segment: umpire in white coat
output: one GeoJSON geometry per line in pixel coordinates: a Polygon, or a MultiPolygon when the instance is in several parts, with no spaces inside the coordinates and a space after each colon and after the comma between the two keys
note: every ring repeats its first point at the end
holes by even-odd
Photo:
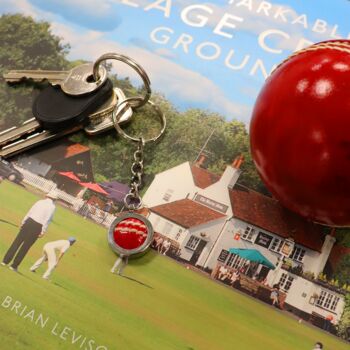
{"type": "Polygon", "coordinates": [[[55,192],[51,192],[46,195],[46,198],[38,201],[33,205],[25,217],[24,217],[20,231],[5,255],[1,264],[3,265],[7,265],[12,261],[10,268],[16,272],[18,267],[36,240],[44,235],[48,226],[52,219],[56,208],[55,203],[57,196],[55,192]]]}
{"type": "Polygon", "coordinates": [[[43,276],[44,279],[48,279],[52,272],[56,267],[63,256],[67,251],[76,241],[75,237],[71,237],[67,240],[59,240],[48,243],[44,245],[43,250],[43,256],[35,262],[33,266],[30,269],[30,271],[34,272],[40,267],[43,262],[48,261],[48,268],[43,276]],[[59,254],[57,258],[56,254],[56,250],[59,254]]]}

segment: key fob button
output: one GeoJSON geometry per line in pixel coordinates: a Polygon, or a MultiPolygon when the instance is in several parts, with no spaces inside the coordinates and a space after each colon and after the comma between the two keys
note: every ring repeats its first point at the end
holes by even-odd
{"type": "Polygon", "coordinates": [[[113,92],[113,84],[108,78],[105,83],[98,89],[88,94],[77,96],[66,95],[58,86],[54,87],[50,85],[43,89],[34,101],[32,109],[34,117],[37,119],[44,129],[53,130],[53,131],[82,123],[85,124],[85,121],[88,121],[88,116],[98,109],[103,103],[107,101],[113,92]]]}

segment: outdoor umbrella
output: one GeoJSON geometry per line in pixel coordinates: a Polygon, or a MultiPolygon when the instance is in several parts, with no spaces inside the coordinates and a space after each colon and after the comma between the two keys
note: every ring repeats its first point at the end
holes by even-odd
{"type": "Polygon", "coordinates": [[[114,201],[121,203],[123,202],[123,200],[128,193],[130,189],[127,185],[120,183],[116,181],[110,181],[112,182],[107,182],[99,183],[100,186],[109,194],[108,198],[112,199],[114,201]]]}
{"type": "Polygon", "coordinates": [[[272,263],[263,255],[257,250],[253,249],[229,248],[229,252],[237,255],[244,259],[254,262],[258,262],[258,263],[266,266],[273,270],[277,267],[272,263]]]}
{"type": "Polygon", "coordinates": [[[102,187],[95,183],[89,183],[91,182],[86,183],[80,182],[80,185],[89,189],[95,192],[100,193],[105,195],[109,195],[108,194],[102,187]]]}
{"type": "Polygon", "coordinates": [[[68,178],[75,181],[80,182],[80,179],[72,172],[59,172],[59,174],[68,178]]]}

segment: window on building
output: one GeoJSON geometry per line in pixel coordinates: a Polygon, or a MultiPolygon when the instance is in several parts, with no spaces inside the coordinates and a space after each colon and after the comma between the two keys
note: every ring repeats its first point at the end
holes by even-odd
{"type": "Polygon", "coordinates": [[[164,193],[163,198],[163,200],[169,202],[169,201],[171,198],[174,192],[174,190],[170,189],[166,189],[168,190],[164,193]]]}
{"type": "Polygon", "coordinates": [[[284,291],[284,292],[288,292],[291,287],[292,283],[293,283],[294,279],[293,277],[286,273],[283,273],[280,279],[279,284],[280,289],[284,291]]]}
{"type": "Polygon", "coordinates": [[[245,260],[238,256],[238,255],[230,253],[227,261],[226,265],[232,267],[236,269],[242,266],[245,262],[245,260]]]}
{"type": "Polygon", "coordinates": [[[330,306],[330,310],[335,311],[337,307],[338,303],[340,299],[340,297],[334,296],[333,301],[332,301],[330,306]]]}
{"type": "Polygon", "coordinates": [[[164,234],[168,235],[171,231],[174,225],[171,223],[167,221],[164,223],[163,232],[164,234]]]}
{"type": "Polygon", "coordinates": [[[233,264],[234,264],[237,257],[237,255],[235,254],[230,253],[229,257],[227,261],[227,265],[229,266],[233,266],[233,264]]]}
{"type": "Polygon", "coordinates": [[[160,221],[160,217],[158,216],[156,216],[152,222],[153,228],[155,229],[157,228],[160,221]]]}
{"type": "Polygon", "coordinates": [[[338,303],[340,299],[339,297],[327,291],[323,290],[322,290],[316,302],[316,305],[320,307],[324,308],[331,311],[335,311],[337,307],[338,303]]]}
{"type": "Polygon", "coordinates": [[[306,250],[300,247],[295,246],[290,256],[290,258],[297,261],[302,262],[306,252],[306,250]]]}
{"type": "Polygon", "coordinates": [[[283,244],[283,240],[278,238],[274,238],[271,244],[270,250],[271,250],[278,253],[281,251],[283,244]]]}
{"type": "Polygon", "coordinates": [[[230,254],[227,250],[223,249],[222,250],[217,260],[223,263],[225,263],[225,262],[227,258],[230,254]]]}
{"type": "Polygon", "coordinates": [[[201,239],[195,236],[191,236],[186,245],[186,248],[193,250],[195,250],[197,247],[201,239]]]}
{"type": "Polygon", "coordinates": [[[175,237],[175,239],[176,241],[180,239],[181,235],[181,233],[184,231],[181,229],[180,228],[175,237]]]}
{"type": "Polygon", "coordinates": [[[249,226],[247,226],[244,232],[241,237],[242,239],[252,242],[254,237],[255,237],[256,232],[255,229],[249,226]]]}
{"type": "Polygon", "coordinates": [[[322,307],[324,303],[327,293],[325,291],[321,291],[320,295],[317,300],[316,303],[317,306],[321,306],[322,307]]]}

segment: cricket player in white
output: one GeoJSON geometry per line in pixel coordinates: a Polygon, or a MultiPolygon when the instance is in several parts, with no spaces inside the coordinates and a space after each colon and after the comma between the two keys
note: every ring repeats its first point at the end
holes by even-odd
{"type": "Polygon", "coordinates": [[[19,232],[4,257],[0,265],[6,266],[12,261],[10,268],[11,270],[16,271],[30,249],[36,241],[44,235],[53,216],[56,208],[55,203],[57,199],[57,194],[53,191],[52,191],[46,195],[46,199],[38,200],[32,207],[24,218],[19,232]]]}
{"type": "Polygon", "coordinates": [[[29,269],[34,273],[41,265],[44,261],[48,261],[48,268],[43,276],[44,279],[48,279],[52,272],[56,267],[63,256],[67,251],[76,241],[75,237],[71,237],[67,240],[59,240],[50,242],[44,245],[43,250],[43,256],[35,262],[33,266],[29,269]],[[56,255],[56,251],[59,252],[58,258],[56,255]]]}

